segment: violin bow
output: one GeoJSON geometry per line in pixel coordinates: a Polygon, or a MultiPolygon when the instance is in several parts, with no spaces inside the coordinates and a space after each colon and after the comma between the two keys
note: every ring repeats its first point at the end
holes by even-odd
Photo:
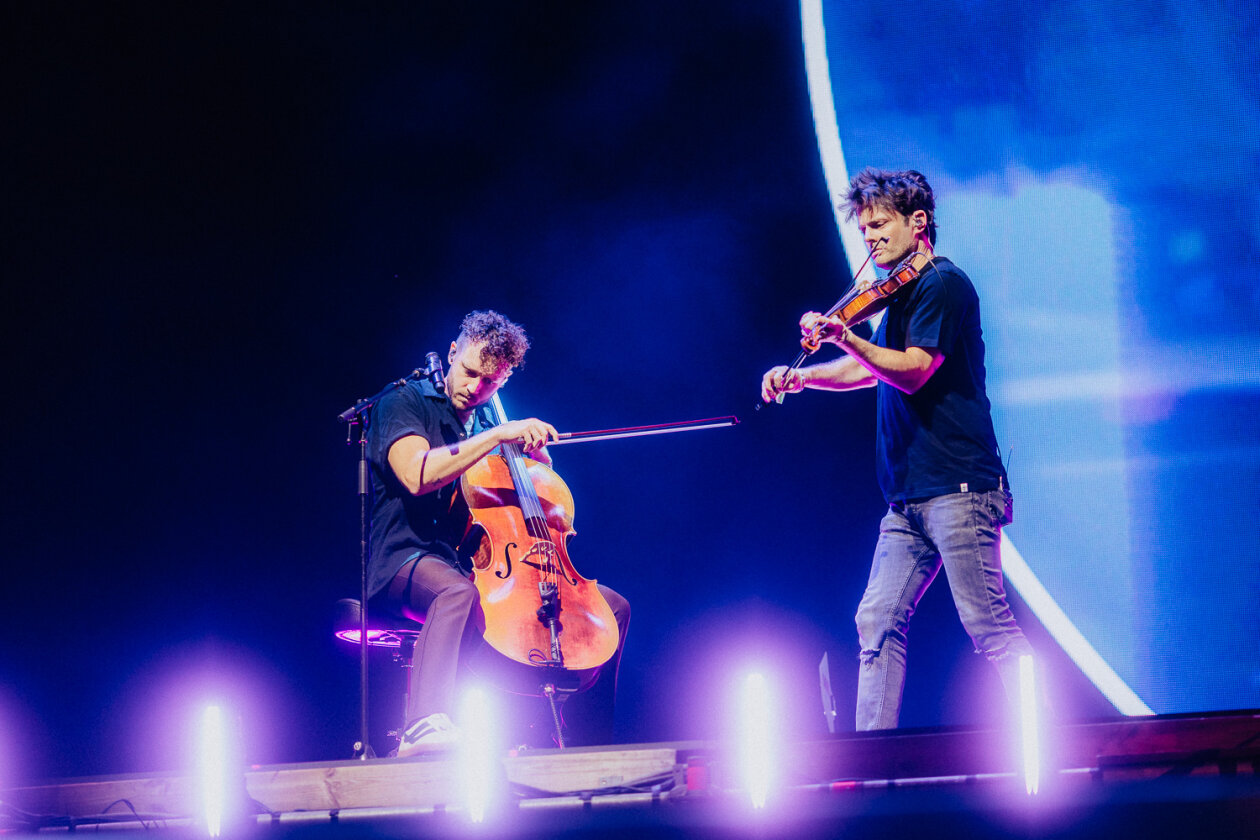
{"type": "Polygon", "coordinates": [[[734,426],[740,422],[736,416],[726,416],[671,423],[657,424],[619,428],[566,433],[561,433],[558,440],[549,442],[548,446],[585,442],[637,437],[734,426]]]}

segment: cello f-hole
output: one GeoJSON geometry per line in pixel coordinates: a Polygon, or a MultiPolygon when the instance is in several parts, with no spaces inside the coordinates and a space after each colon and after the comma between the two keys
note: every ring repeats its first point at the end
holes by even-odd
{"type": "Polygon", "coordinates": [[[510,554],[511,550],[517,547],[517,543],[511,542],[505,545],[503,553],[504,560],[506,565],[506,569],[500,569],[495,571],[495,576],[501,579],[505,579],[511,576],[512,572],[512,560],[510,554]]]}

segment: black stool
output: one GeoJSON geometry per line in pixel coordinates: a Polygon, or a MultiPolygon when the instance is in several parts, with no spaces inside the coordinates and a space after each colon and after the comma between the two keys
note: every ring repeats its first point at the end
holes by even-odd
{"type": "MultiPolygon", "coordinates": [[[[411,672],[414,648],[423,623],[406,618],[368,612],[367,645],[371,648],[389,649],[394,661],[402,664],[404,677],[404,698],[401,713],[401,723],[397,729],[388,731],[390,737],[401,739],[406,726],[406,711],[410,698],[411,672]]],[[[359,647],[362,622],[362,606],[360,600],[351,598],[338,600],[335,608],[334,629],[336,638],[359,647]]],[[[365,705],[361,711],[365,733],[367,709],[365,705]]],[[[368,751],[368,744],[362,744],[356,750],[368,751]]],[[[366,692],[361,685],[361,698],[366,698],[366,692]]]]}

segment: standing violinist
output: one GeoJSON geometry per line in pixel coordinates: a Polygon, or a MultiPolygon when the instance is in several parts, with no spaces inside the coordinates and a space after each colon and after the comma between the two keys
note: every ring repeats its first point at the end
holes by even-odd
{"type": "Polygon", "coordinates": [[[948,259],[936,255],[935,199],[926,178],[916,171],[889,172],[867,168],[852,178],[847,195],[848,218],[855,217],[875,264],[890,271],[909,263],[920,275],[894,295],[870,341],[855,334],[842,319],[809,311],[799,321],[804,334],[838,346],[845,354],[833,360],[798,369],[777,366],[763,374],[762,397],[766,401],[807,388],[837,392],[876,386],[878,478],[889,507],[882,521],[868,582],[856,615],[860,654],[856,723],[858,730],[889,729],[898,726],[906,669],[908,624],[921,598],[943,565],[960,618],[978,651],[996,665],[1009,697],[1018,697],[1018,659],[1033,652],[1007,604],[1000,561],[1000,528],[1011,521],[1011,494],[995,436],[985,387],[984,346],[977,293],[968,276],[948,259]]]}
{"type": "MultiPolygon", "coordinates": [[[[529,457],[550,464],[545,445],[558,437],[555,427],[534,417],[490,426],[480,411],[522,362],[529,343],[523,328],[494,311],[477,311],[464,318],[458,337],[450,345],[443,389],[426,380],[411,380],[383,397],[372,410],[368,441],[373,487],[373,511],[368,579],[369,606],[424,622],[413,653],[405,728],[397,754],[405,756],[448,747],[459,740],[460,732],[451,717],[458,675],[482,641],[484,626],[479,594],[459,550],[467,525],[467,508],[457,501],[460,475],[504,443],[518,443],[529,457]]],[[[577,731],[567,740],[592,743],[610,739],[616,674],[629,622],[629,604],[619,594],[601,584],[598,588],[613,611],[618,627],[618,646],[595,685],[577,702],[570,700],[565,716],[577,731]]]]}

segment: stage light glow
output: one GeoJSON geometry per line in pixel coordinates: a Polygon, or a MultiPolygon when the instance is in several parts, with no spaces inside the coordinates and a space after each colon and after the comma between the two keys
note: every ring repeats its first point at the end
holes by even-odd
{"type": "MultiPolygon", "coordinates": [[[[399,642],[397,635],[387,630],[374,629],[368,629],[368,644],[377,647],[399,647],[399,642]]],[[[335,636],[343,641],[356,645],[360,644],[360,629],[347,629],[335,632],[335,636]]]]}
{"type": "Polygon", "coordinates": [[[1039,789],[1041,757],[1037,690],[1033,656],[1024,655],[1019,657],[1020,712],[1019,716],[1022,750],[1023,772],[1026,790],[1029,795],[1035,795],[1039,789]]]}
{"type": "Polygon", "coordinates": [[[751,673],[745,677],[740,688],[738,732],[738,750],[741,779],[754,809],[764,809],[774,781],[776,764],[776,739],[771,692],[766,678],[760,673],[751,673]]]}
{"type": "Polygon", "coordinates": [[[457,722],[461,729],[461,741],[459,749],[459,771],[467,812],[472,823],[482,823],[501,784],[496,730],[488,692],[480,686],[471,686],[462,694],[457,722]]]}
{"type": "Polygon", "coordinates": [[[211,837],[220,837],[226,807],[228,762],[228,738],[221,708],[216,705],[209,705],[202,711],[199,729],[198,771],[201,811],[207,833],[211,837]]]}
{"type": "Polygon", "coordinates": [[[120,771],[130,766],[194,773],[199,761],[199,735],[204,707],[212,703],[221,707],[236,768],[247,766],[245,747],[248,743],[249,763],[278,763],[285,760],[287,746],[309,731],[303,724],[314,711],[311,699],[294,688],[291,677],[273,663],[261,659],[255,649],[195,640],[170,645],[151,661],[136,669],[126,686],[117,734],[109,743],[120,771]],[[249,722],[248,739],[238,724],[242,719],[249,722]]]}

